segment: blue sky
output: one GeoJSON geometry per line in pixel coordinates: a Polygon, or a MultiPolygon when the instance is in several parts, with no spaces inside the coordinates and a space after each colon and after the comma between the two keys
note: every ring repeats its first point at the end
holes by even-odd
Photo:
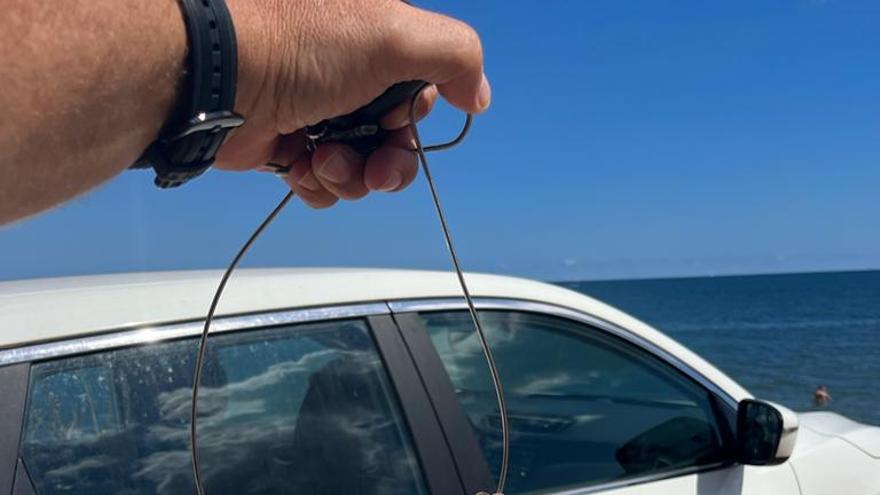
{"type": "MultiPolygon", "coordinates": [[[[418,4],[459,17],[474,25],[483,37],[494,96],[491,112],[478,118],[466,143],[430,159],[466,269],[561,280],[872,268],[880,268],[880,117],[880,3],[873,0],[813,0],[712,2],[602,1],[433,1],[418,4]]],[[[97,191],[41,217],[0,230],[0,279],[129,271],[222,267],[284,192],[281,183],[269,175],[213,172],[177,191],[156,191],[147,172],[129,172],[97,191]]],[[[293,203],[255,247],[244,266],[373,266],[447,268],[448,261],[423,179],[402,194],[376,196],[321,212],[293,203]]],[[[442,107],[423,126],[426,141],[454,133],[462,116],[442,107]]]]}

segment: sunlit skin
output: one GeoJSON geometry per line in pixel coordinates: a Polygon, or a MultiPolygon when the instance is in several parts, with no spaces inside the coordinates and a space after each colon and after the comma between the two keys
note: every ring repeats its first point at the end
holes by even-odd
{"type": "MultiPolygon", "coordinates": [[[[425,80],[434,84],[424,91],[417,103],[416,116],[428,114],[439,95],[465,112],[481,113],[489,106],[491,89],[483,73],[482,47],[475,31],[459,21],[412,7],[398,0],[227,0],[236,28],[239,47],[239,73],[236,111],[247,117],[247,123],[232,134],[219,152],[216,168],[239,171],[261,169],[269,162],[292,167],[285,181],[304,202],[316,208],[330,207],[340,199],[357,199],[373,191],[398,191],[412,182],[418,170],[407,125],[408,109],[401,105],[380,122],[391,132],[384,145],[366,157],[341,144],[323,144],[311,153],[306,151],[301,128],[360,108],[398,81],[425,80]]],[[[126,169],[156,137],[176,105],[185,77],[186,34],[182,15],[175,0],[132,3],[113,0],[70,0],[61,9],[56,1],[9,0],[0,19],[0,108],[5,109],[0,131],[0,225],[47,210],[106,181],[126,169]]]]}

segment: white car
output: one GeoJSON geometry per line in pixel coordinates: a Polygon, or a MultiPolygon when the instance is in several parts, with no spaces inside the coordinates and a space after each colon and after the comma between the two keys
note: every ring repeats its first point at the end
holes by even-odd
{"type": "MultiPolygon", "coordinates": [[[[338,269],[286,270],[242,270],[233,276],[213,325],[199,405],[199,444],[207,494],[471,495],[493,490],[500,459],[499,416],[488,372],[453,274],[436,272],[338,269]]],[[[798,413],[754,399],[730,378],[670,338],[634,318],[578,293],[543,283],[492,275],[467,275],[501,373],[508,401],[512,440],[507,493],[716,495],[723,494],[880,495],[880,430],[831,413],[798,413]]],[[[190,392],[198,336],[219,272],[184,272],[52,279],[0,283],[0,495],[193,494],[188,445],[190,392]]]]}

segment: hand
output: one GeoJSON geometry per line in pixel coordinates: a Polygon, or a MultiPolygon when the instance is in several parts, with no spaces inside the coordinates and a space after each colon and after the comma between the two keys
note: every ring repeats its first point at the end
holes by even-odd
{"type": "Polygon", "coordinates": [[[247,123],[233,133],[218,154],[217,167],[232,170],[251,170],[273,163],[292,168],[284,180],[303,201],[316,208],[327,208],[341,199],[359,199],[371,191],[398,191],[411,183],[419,170],[408,125],[409,102],[388,113],[380,124],[391,132],[384,143],[369,156],[362,156],[346,145],[331,143],[320,145],[311,153],[306,150],[303,128],[329,118],[347,114],[370,102],[394,83],[420,79],[433,83],[418,97],[415,112],[418,119],[428,114],[439,94],[464,112],[479,113],[488,108],[491,90],[483,73],[482,50],[476,31],[461,22],[408,5],[398,0],[227,0],[236,26],[239,48],[239,81],[236,110],[247,118],[247,123]]]}

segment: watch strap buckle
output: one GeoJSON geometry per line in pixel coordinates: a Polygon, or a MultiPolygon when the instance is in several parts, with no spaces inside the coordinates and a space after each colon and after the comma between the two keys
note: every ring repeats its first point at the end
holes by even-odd
{"type": "Polygon", "coordinates": [[[202,112],[188,121],[185,127],[180,131],[166,138],[167,141],[171,142],[176,141],[198,132],[205,132],[214,133],[239,127],[245,123],[245,119],[240,115],[231,111],[223,110],[224,111],[206,112],[202,112]]]}
{"type": "Polygon", "coordinates": [[[154,143],[147,151],[144,155],[145,161],[149,162],[155,173],[154,184],[159,188],[163,189],[176,188],[201,175],[209,169],[213,164],[215,160],[212,156],[210,159],[186,163],[185,165],[176,164],[169,160],[160,143],[154,143]]]}

